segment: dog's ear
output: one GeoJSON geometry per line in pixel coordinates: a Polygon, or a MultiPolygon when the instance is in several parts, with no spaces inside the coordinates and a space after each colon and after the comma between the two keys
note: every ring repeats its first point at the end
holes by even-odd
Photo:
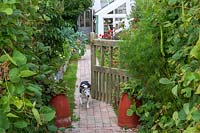
{"type": "Polygon", "coordinates": [[[79,88],[79,92],[82,93],[83,87],[81,85],[79,88]]]}
{"type": "Polygon", "coordinates": [[[81,86],[78,88],[82,89],[85,87],[81,86]]]}
{"type": "Polygon", "coordinates": [[[91,88],[91,84],[88,82],[87,86],[88,84],[88,88],[91,88]]]}

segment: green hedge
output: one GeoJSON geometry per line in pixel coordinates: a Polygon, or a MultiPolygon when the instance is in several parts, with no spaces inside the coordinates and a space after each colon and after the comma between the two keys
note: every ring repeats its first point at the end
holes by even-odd
{"type": "MultiPolygon", "coordinates": [[[[73,24],[69,24],[69,22],[63,18],[66,10],[64,5],[67,5],[67,1],[53,0],[25,0],[21,1],[17,0],[3,0],[0,4],[0,79],[0,132],[44,132],[51,131],[55,132],[56,129],[52,121],[55,116],[55,112],[49,105],[49,100],[54,90],[61,91],[58,89],[66,89],[66,83],[55,81],[53,76],[68,57],[72,51],[76,54],[80,50],[85,48],[78,45],[81,45],[75,41],[81,36],[75,33],[73,28],[73,24]]],[[[81,9],[86,9],[86,7],[81,7],[81,9]]],[[[72,8],[70,12],[74,12],[72,8]]],[[[76,4],[79,4],[78,0],[76,4]]]]}
{"type": "Polygon", "coordinates": [[[199,68],[200,64],[200,4],[198,0],[150,0],[136,0],[136,5],[132,12],[132,17],[137,18],[138,22],[133,22],[134,27],[138,27],[135,29],[130,29],[121,35],[124,42],[120,44],[120,48],[122,67],[127,68],[132,77],[131,84],[134,91],[133,95],[142,101],[142,106],[137,109],[136,113],[140,116],[141,124],[140,132],[183,132],[187,133],[192,132],[199,132],[200,117],[200,101],[199,92],[200,76],[199,68]]]}

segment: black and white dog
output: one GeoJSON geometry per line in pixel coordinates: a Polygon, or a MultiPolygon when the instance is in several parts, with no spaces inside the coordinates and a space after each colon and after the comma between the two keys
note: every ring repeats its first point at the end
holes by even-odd
{"type": "Polygon", "coordinates": [[[91,97],[91,92],[90,94],[91,88],[91,84],[87,81],[82,81],[80,84],[79,88],[80,96],[80,104],[83,104],[83,99],[86,99],[87,108],[89,108],[89,104],[91,97]]]}

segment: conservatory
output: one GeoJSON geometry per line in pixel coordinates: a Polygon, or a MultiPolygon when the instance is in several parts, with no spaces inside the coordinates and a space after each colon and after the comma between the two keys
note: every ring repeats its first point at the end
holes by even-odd
{"type": "Polygon", "coordinates": [[[131,9],[134,5],[134,0],[94,0],[93,2],[93,6],[88,10],[83,13],[83,14],[79,16],[77,23],[78,27],[78,30],[88,35],[91,31],[95,32],[98,36],[106,33],[109,31],[113,31],[120,28],[121,27],[125,28],[129,27],[129,25],[128,20],[130,19],[129,14],[130,16],[131,9]]]}

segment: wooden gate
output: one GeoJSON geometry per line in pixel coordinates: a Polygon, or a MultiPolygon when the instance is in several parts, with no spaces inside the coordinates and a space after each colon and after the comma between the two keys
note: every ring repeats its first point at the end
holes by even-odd
{"type": "Polygon", "coordinates": [[[90,33],[91,51],[91,75],[92,93],[92,97],[95,99],[107,102],[108,103],[117,105],[120,99],[120,83],[128,80],[128,77],[123,70],[119,69],[116,62],[120,61],[116,58],[118,57],[117,53],[119,52],[118,49],[117,44],[120,40],[112,40],[94,39],[94,33],[90,33]]]}

